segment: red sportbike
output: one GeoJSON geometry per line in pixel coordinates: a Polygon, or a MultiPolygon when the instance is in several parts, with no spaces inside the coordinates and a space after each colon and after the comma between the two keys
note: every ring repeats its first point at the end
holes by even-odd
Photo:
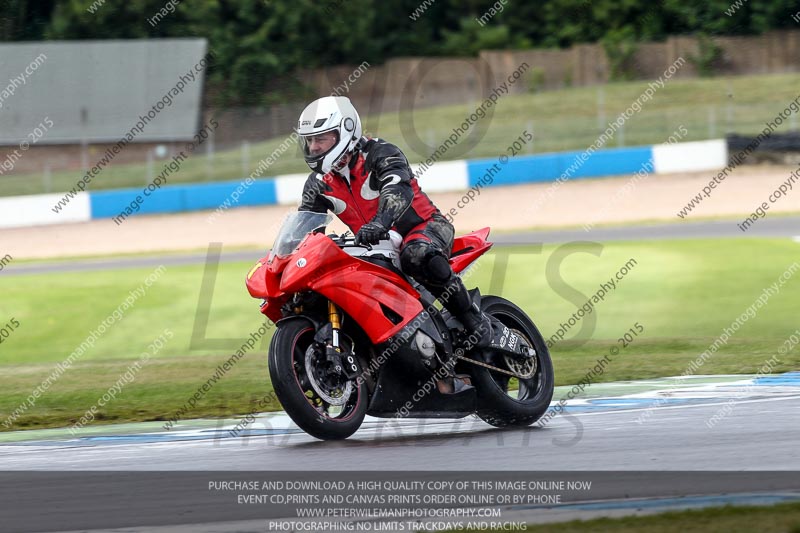
{"type": "MultiPolygon", "coordinates": [[[[295,424],[318,439],[344,439],[356,432],[367,414],[377,417],[458,418],[475,413],[486,422],[497,427],[530,425],[544,414],[552,397],[554,384],[552,364],[546,343],[530,318],[518,306],[498,296],[481,296],[477,289],[469,291],[482,310],[492,318],[497,340],[488,348],[472,348],[475,339],[456,318],[434,304],[434,296],[399,269],[399,234],[372,246],[355,246],[353,237],[323,234],[331,215],[297,211],[286,218],[270,254],[257,263],[247,276],[247,287],[252,297],[264,300],[260,311],[277,324],[268,355],[271,380],[277,397],[295,424]]],[[[493,245],[487,241],[489,227],[455,239],[450,261],[455,272],[461,274],[493,245]]]]}

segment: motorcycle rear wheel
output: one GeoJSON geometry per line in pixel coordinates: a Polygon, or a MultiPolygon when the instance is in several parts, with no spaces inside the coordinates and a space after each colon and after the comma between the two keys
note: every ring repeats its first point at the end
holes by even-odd
{"type": "MultiPolygon", "coordinates": [[[[345,384],[346,399],[342,405],[332,405],[325,400],[317,389],[323,386],[320,377],[314,373],[318,370],[312,365],[309,375],[307,360],[313,360],[315,327],[311,321],[300,316],[280,323],[270,344],[268,358],[270,375],[275,394],[291,419],[302,429],[313,437],[323,440],[338,440],[345,439],[355,433],[361,425],[367,411],[368,397],[367,387],[363,380],[351,380],[345,384]]],[[[329,391],[321,391],[325,396],[329,391]]]]}
{"type": "MultiPolygon", "coordinates": [[[[553,395],[554,385],[554,376],[551,358],[545,341],[532,321],[522,309],[506,299],[495,296],[482,297],[481,306],[482,310],[522,336],[527,343],[536,351],[536,370],[529,379],[511,378],[507,375],[474,364],[471,370],[478,397],[478,416],[486,422],[496,427],[521,426],[529,426],[541,417],[547,410],[553,395]],[[517,379],[517,397],[512,396],[514,383],[510,379],[517,379]]],[[[502,369],[512,371],[502,354],[490,353],[485,362],[502,369]]]]}

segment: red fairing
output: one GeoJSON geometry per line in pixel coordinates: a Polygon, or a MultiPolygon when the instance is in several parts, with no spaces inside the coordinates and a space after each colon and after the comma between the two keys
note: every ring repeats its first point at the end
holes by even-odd
{"type": "Polygon", "coordinates": [[[250,295],[255,298],[261,298],[265,300],[260,309],[262,313],[275,323],[282,318],[281,306],[288,300],[288,295],[280,290],[280,276],[290,257],[274,258],[270,264],[268,257],[264,257],[248,272],[246,283],[250,295]]]}
{"type": "MultiPolygon", "coordinates": [[[[373,343],[382,343],[399,331],[423,310],[419,298],[419,293],[405,280],[394,272],[350,256],[323,234],[312,234],[307,237],[293,254],[256,270],[252,277],[256,277],[264,269],[266,278],[265,285],[269,311],[276,309],[272,300],[286,302],[286,295],[304,290],[311,290],[324,296],[332,301],[360,325],[373,343]],[[279,288],[273,284],[278,279],[279,288]]],[[[278,305],[278,319],[281,318],[278,305]]]]}
{"type": "Polygon", "coordinates": [[[493,243],[487,241],[490,230],[489,226],[457,238],[454,241],[451,254],[450,263],[455,273],[460,273],[470,264],[476,260],[493,246],[493,243]]]}
{"type": "Polygon", "coordinates": [[[266,298],[268,295],[266,281],[266,274],[268,257],[264,257],[258,261],[248,274],[246,280],[246,286],[251,296],[255,298],[266,298]]]}
{"type": "Polygon", "coordinates": [[[396,282],[400,279],[392,273],[382,268],[364,263],[365,267],[334,272],[320,279],[311,286],[312,290],[324,295],[346,311],[363,329],[374,344],[384,342],[397,333],[417,316],[423,309],[418,299],[420,295],[404,281],[402,286],[396,282]],[[386,307],[398,317],[393,321],[388,318],[385,312],[386,307]],[[396,279],[390,279],[393,275],[396,279]]]}
{"type": "MultiPolygon", "coordinates": [[[[374,344],[382,343],[397,333],[423,311],[418,292],[402,277],[392,271],[348,255],[329,238],[320,233],[308,235],[293,253],[285,257],[262,258],[247,275],[247,287],[252,297],[265,299],[260,311],[275,322],[283,318],[281,308],[289,300],[289,295],[305,290],[316,292],[332,301],[358,323],[374,344]]],[[[490,228],[484,228],[455,239],[450,262],[455,272],[460,272],[493,246],[487,239],[490,228]]]]}

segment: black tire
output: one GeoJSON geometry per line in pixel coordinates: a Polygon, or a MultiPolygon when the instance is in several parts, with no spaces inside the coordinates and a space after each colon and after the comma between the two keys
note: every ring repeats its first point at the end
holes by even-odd
{"type": "Polygon", "coordinates": [[[323,440],[337,440],[344,439],[356,432],[362,423],[368,407],[368,396],[367,387],[363,380],[351,380],[353,388],[351,394],[356,399],[350,398],[342,409],[340,416],[330,417],[313,405],[313,401],[321,402],[320,408],[324,408],[325,403],[310,385],[300,385],[308,382],[304,363],[307,349],[314,341],[315,327],[311,321],[300,316],[280,323],[270,344],[268,359],[270,375],[275,394],[291,419],[303,430],[314,437],[323,440]]]}
{"type": "MultiPolygon", "coordinates": [[[[484,296],[480,304],[483,311],[524,336],[527,341],[536,351],[537,368],[530,379],[518,379],[519,387],[517,398],[511,397],[508,392],[509,376],[475,365],[470,365],[472,374],[478,397],[478,416],[486,422],[496,427],[527,426],[539,419],[547,410],[553,395],[554,385],[554,376],[551,358],[545,341],[532,321],[522,309],[506,299],[495,296],[484,296]]],[[[487,362],[502,369],[510,370],[502,357],[492,354],[487,362]]]]}

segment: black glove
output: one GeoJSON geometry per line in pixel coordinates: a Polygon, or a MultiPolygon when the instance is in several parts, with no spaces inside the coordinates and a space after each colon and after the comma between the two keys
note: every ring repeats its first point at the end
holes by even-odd
{"type": "Polygon", "coordinates": [[[355,237],[355,245],[369,244],[368,245],[376,244],[388,234],[388,228],[383,223],[376,219],[373,220],[363,225],[359,230],[355,237]]]}

